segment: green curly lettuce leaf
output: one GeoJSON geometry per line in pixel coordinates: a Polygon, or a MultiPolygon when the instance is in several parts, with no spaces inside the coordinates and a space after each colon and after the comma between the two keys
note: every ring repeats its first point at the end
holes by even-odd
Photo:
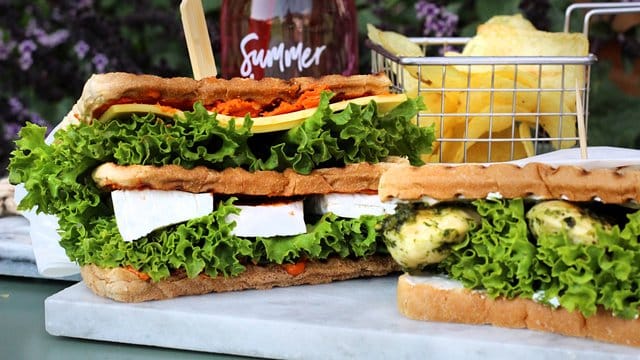
{"type": "Polygon", "coordinates": [[[419,128],[411,121],[424,106],[419,99],[409,99],[386,114],[379,116],[376,103],[372,101],[364,106],[349,104],[343,111],[334,113],[329,107],[330,94],[325,92],[321,96],[320,103],[317,111],[300,125],[288,130],[283,137],[283,141],[277,146],[271,148],[267,160],[259,160],[250,167],[254,170],[274,169],[281,170],[290,167],[301,173],[307,173],[319,164],[330,164],[334,166],[365,161],[370,162],[377,162],[389,156],[407,156],[413,166],[423,164],[419,154],[430,153],[434,137],[432,128],[419,128]]]}
{"type": "Polygon", "coordinates": [[[213,213],[166,229],[156,231],[134,242],[125,242],[118,232],[114,217],[101,217],[86,227],[62,221],[64,231],[61,242],[69,257],[80,265],[89,264],[106,267],[130,266],[149,275],[153,281],[159,281],[169,276],[172,270],[183,269],[191,279],[203,272],[213,277],[218,275],[233,276],[243,272],[248,258],[251,263],[262,264],[273,263],[280,264],[297,261],[302,258],[320,260],[333,256],[348,257],[365,257],[385,251],[383,244],[375,228],[381,217],[364,216],[359,219],[349,219],[339,218],[332,214],[325,215],[315,224],[310,226],[307,233],[294,236],[252,239],[235,236],[231,232],[235,224],[224,221],[228,215],[240,211],[233,204],[234,198],[219,204],[213,213]]]}
{"type": "Polygon", "coordinates": [[[439,265],[439,269],[460,281],[468,288],[483,289],[492,297],[502,296],[508,298],[523,297],[549,304],[556,303],[570,311],[578,311],[587,317],[593,315],[600,306],[621,318],[632,319],[639,315],[640,299],[640,245],[637,240],[640,235],[640,210],[628,215],[628,221],[621,230],[619,226],[615,226],[609,231],[599,228],[597,244],[574,244],[565,233],[547,234],[534,239],[527,235],[527,227],[524,217],[524,205],[522,199],[512,200],[478,200],[473,202],[483,219],[477,231],[468,234],[463,242],[452,247],[451,255],[439,265]]]}
{"type": "Polygon", "coordinates": [[[557,298],[561,306],[571,311],[577,310],[588,316],[595,314],[599,305],[619,317],[629,319],[637,317],[640,305],[640,247],[638,241],[640,222],[640,212],[636,212],[628,216],[629,221],[622,230],[617,225],[608,231],[598,228],[598,243],[593,245],[574,244],[566,234],[551,235],[538,238],[538,258],[550,271],[551,281],[543,284],[542,289],[546,299],[557,298]]]}
{"type": "MultiPolygon", "coordinates": [[[[82,153],[87,148],[82,145],[75,146],[71,145],[66,146],[48,145],[44,141],[45,128],[32,124],[28,124],[20,131],[20,137],[16,142],[17,148],[13,151],[9,166],[10,173],[9,179],[13,184],[23,183],[28,192],[18,207],[25,210],[34,208],[38,211],[63,217],[72,222],[83,223],[91,219],[111,211],[101,192],[90,178],[90,171],[101,162],[93,156],[82,153]]],[[[83,144],[83,138],[76,132],[65,133],[61,132],[55,134],[55,142],[64,140],[72,144],[83,144]]]]}
{"type": "Polygon", "coordinates": [[[530,296],[534,293],[532,287],[536,273],[536,250],[534,245],[529,241],[523,201],[519,199],[506,201],[498,200],[479,200],[472,202],[482,219],[481,224],[465,238],[464,242],[454,246],[450,255],[441,264],[453,277],[463,282],[467,287],[485,289],[491,297],[504,296],[511,298],[520,295],[530,296]]]}
{"type": "Polygon", "coordinates": [[[381,246],[382,240],[376,228],[383,217],[366,215],[356,219],[348,219],[340,218],[331,213],[327,213],[315,224],[308,226],[307,233],[293,236],[283,237],[258,238],[256,242],[257,249],[264,247],[264,255],[262,259],[280,264],[284,262],[292,262],[302,257],[325,260],[331,255],[337,255],[343,258],[348,257],[366,257],[386,250],[385,246],[381,246]]]}

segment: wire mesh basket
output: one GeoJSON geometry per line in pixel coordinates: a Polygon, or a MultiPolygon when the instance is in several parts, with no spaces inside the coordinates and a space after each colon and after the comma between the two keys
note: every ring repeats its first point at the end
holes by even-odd
{"type": "MultiPolygon", "coordinates": [[[[577,146],[587,135],[591,67],[597,60],[595,55],[577,56],[463,56],[451,50],[461,50],[473,38],[436,38],[423,37],[408,39],[420,47],[425,56],[397,56],[370,41],[372,72],[385,72],[392,81],[394,90],[422,98],[427,108],[419,113],[416,120],[420,126],[434,126],[436,139],[432,154],[425,160],[432,162],[493,162],[514,160],[555,150],[577,146]]],[[[585,36],[592,13],[601,10],[597,3],[568,7],[564,32],[568,32],[571,11],[588,6],[596,9],[585,14],[585,36]]],[[[604,12],[639,11],[628,5],[608,4],[604,12]]]]}

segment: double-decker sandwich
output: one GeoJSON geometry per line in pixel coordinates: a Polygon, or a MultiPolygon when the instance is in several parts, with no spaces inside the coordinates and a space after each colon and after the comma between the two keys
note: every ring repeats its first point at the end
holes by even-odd
{"type": "Polygon", "coordinates": [[[398,280],[397,301],[399,311],[407,317],[420,320],[491,325],[514,328],[526,328],[640,347],[640,244],[638,240],[640,233],[640,171],[631,167],[609,168],[586,168],[568,165],[554,166],[535,162],[522,166],[507,163],[486,165],[470,164],[455,166],[434,163],[418,167],[400,166],[389,169],[381,176],[379,194],[385,200],[394,199],[398,206],[395,213],[384,220],[383,231],[389,251],[406,272],[398,280]]]}
{"type": "Polygon", "coordinates": [[[390,80],[383,75],[327,76],[321,78],[267,79],[215,79],[161,78],[157,76],[113,73],[91,76],[76,104],[60,125],[51,144],[44,142],[45,129],[32,124],[23,127],[9,166],[11,183],[23,183],[27,192],[19,207],[58,216],[60,242],[70,259],[80,264],[83,281],[97,294],[121,301],[134,302],[213,292],[328,282],[356,277],[383,275],[398,270],[397,264],[389,257],[378,230],[382,217],[391,210],[377,196],[379,178],[391,159],[399,158],[416,165],[421,163],[420,155],[430,151],[434,130],[415,126],[414,119],[422,104],[403,95],[389,93],[390,80]]]}

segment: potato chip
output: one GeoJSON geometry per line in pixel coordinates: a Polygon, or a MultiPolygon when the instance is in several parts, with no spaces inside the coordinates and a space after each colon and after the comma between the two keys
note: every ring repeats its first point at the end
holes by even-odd
{"type": "MultiPolygon", "coordinates": [[[[420,57],[424,55],[423,50],[419,46],[403,35],[389,31],[382,31],[371,24],[367,24],[367,28],[368,38],[374,43],[382,47],[393,55],[400,56],[413,56],[420,57]]],[[[417,66],[407,67],[400,67],[389,66],[394,75],[398,77],[402,76],[403,83],[404,89],[407,96],[416,98],[418,91],[417,70],[417,66]],[[400,73],[399,68],[402,68],[402,75],[400,73]]],[[[384,65],[391,65],[388,61],[384,65]]]]}
{"type": "Polygon", "coordinates": [[[520,123],[518,130],[519,135],[522,140],[522,143],[528,156],[532,156],[541,153],[547,152],[556,149],[560,146],[564,148],[574,146],[577,140],[564,139],[561,141],[561,145],[559,145],[557,140],[550,140],[550,137],[546,137],[540,132],[544,129],[534,127],[531,123],[520,123]]]}
{"type": "Polygon", "coordinates": [[[419,69],[416,67],[407,67],[407,70],[417,79],[421,79],[424,86],[431,88],[438,89],[446,88],[447,89],[458,89],[462,90],[467,88],[470,80],[468,74],[461,72],[454,66],[432,65],[421,65],[419,69]]]}
{"type": "Polygon", "coordinates": [[[493,133],[490,142],[485,135],[482,139],[487,139],[487,141],[477,142],[468,148],[467,152],[466,161],[476,163],[509,161],[515,159],[521,159],[530,156],[526,149],[525,145],[526,141],[518,141],[519,136],[519,132],[514,132],[509,128],[497,133],[493,133]],[[514,138],[514,142],[509,140],[514,138]]]}
{"type": "Polygon", "coordinates": [[[517,127],[517,122],[535,122],[535,116],[520,116],[516,117],[513,113],[523,112],[521,108],[512,109],[511,104],[507,105],[495,105],[492,110],[487,106],[478,112],[485,115],[477,115],[469,118],[463,122],[458,122],[452,125],[453,129],[445,128],[445,134],[450,135],[449,138],[458,138],[463,141],[453,142],[442,146],[442,153],[444,158],[451,162],[461,162],[465,160],[465,151],[475,144],[477,139],[486,138],[492,138],[492,133],[501,133],[507,130],[515,135],[518,132],[517,127]]]}
{"type": "Polygon", "coordinates": [[[481,27],[482,31],[472,38],[465,46],[462,52],[462,56],[584,56],[588,55],[588,39],[581,33],[561,33],[538,31],[530,31],[515,29],[499,23],[491,26],[481,27]]]}
{"type": "Polygon", "coordinates": [[[379,34],[380,41],[382,46],[393,55],[413,57],[419,57],[424,56],[424,51],[417,44],[406,37],[398,33],[391,31],[380,31],[379,34]]]}
{"type": "MultiPolygon", "coordinates": [[[[419,45],[412,41],[404,35],[391,31],[383,31],[370,24],[367,24],[368,37],[373,42],[381,46],[391,54],[396,56],[415,57],[420,57],[424,56],[424,52],[419,45]]],[[[405,67],[413,74],[417,73],[417,66],[405,67]]]]}
{"type": "Polygon", "coordinates": [[[369,40],[370,40],[374,43],[380,46],[382,46],[382,44],[380,34],[382,31],[377,28],[373,25],[371,24],[367,24],[367,33],[369,40]]]}
{"type": "MultiPolygon", "coordinates": [[[[521,136],[519,131],[513,132],[511,127],[500,132],[492,133],[490,139],[485,135],[479,139],[474,143],[467,146],[466,159],[463,159],[467,162],[479,163],[507,161],[524,158],[536,154],[528,152],[534,150],[530,140],[518,140],[521,136]]],[[[441,160],[439,148],[434,148],[433,154],[421,158],[426,162],[454,162],[448,160],[444,156],[441,160]]],[[[529,127],[525,124],[520,125],[529,132],[529,127]]],[[[443,143],[445,147],[450,143],[443,143]]]]}
{"type": "MultiPolygon", "coordinates": [[[[477,33],[465,46],[462,52],[463,56],[588,56],[589,44],[587,37],[581,33],[546,32],[537,30],[523,22],[520,15],[507,17],[503,16],[495,17],[483,24],[478,26],[477,33]]],[[[541,74],[542,88],[560,88],[563,83],[570,86],[577,80],[579,84],[584,84],[584,77],[585,67],[581,65],[544,65],[541,70],[540,65],[521,65],[520,68],[541,74]],[[564,72],[564,79],[560,78],[564,72]]]]}
{"type": "MultiPolygon", "coordinates": [[[[584,86],[587,73],[586,65],[560,64],[525,64],[521,63],[482,65],[470,64],[465,57],[492,56],[498,57],[515,56],[543,57],[548,56],[568,56],[575,57],[588,55],[588,41],[583,34],[553,33],[540,31],[520,15],[508,16],[496,16],[478,26],[477,33],[465,46],[462,52],[448,51],[444,55],[451,59],[460,57],[458,64],[451,65],[439,64],[390,68],[393,74],[402,76],[402,84],[409,97],[421,96],[427,108],[419,114],[419,126],[434,126],[438,141],[434,142],[432,155],[423,157],[425,161],[470,162],[503,161],[536,155],[539,151],[572,147],[577,140],[575,86],[584,86]]],[[[369,32],[369,37],[395,55],[402,56],[422,56],[422,49],[411,40],[397,33],[385,32],[372,28],[369,32]]]]}
{"type": "Polygon", "coordinates": [[[530,124],[524,123],[520,123],[518,129],[518,134],[521,139],[523,139],[521,143],[527,156],[532,156],[536,155],[536,152],[532,142],[530,139],[531,137],[531,128],[530,124]]]}
{"type": "Polygon", "coordinates": [[[511,105],[512,109],[509,112],[514,112],[516,108],[521,108],[525,112],[530,112],[537,107],[538,97],[536,92],[529,91],[530,88],[519,83],[517,79],[511,79],[502,75],[502,73],[496,73],[491,72],[475,74],[470,79],[468,90],[461,93],[460,100],[461,107],[458,112],[466,112],[477,113],[483,111],[480,109],[498,105],[511,105]]]}
{"type": "Polygon", "coordinates": [[[448,114],[457,112],[459,105],[460,94],[458,92],[446,91],[442,92],[438,91],[423,91],[421,95],[427,108],[420,114],[429,117],[437,117],[439,118],[442,113],[448,113],[448,114]]]}
{"type": "Polygon", "coordinates": [[[419,81],[409,73],[406,69],[402,69],[402,82],[405,94],[411,98],[415,98],[418,96],[419,88],[419,81]]]}
{"type": "MultiPolygon", "coordinates": [[[[515,28],[506,23],[493,23],[489,22],[478,27],[478,33],[465,46],[462,52],[463,56],[588,56],[589,43],[587,37],[581,33],[571,33],[549,32],[534,30],[524,30],[520,28],[515,28]]],[[[519,68],[539,74],[542,81],[541,88],[559,88],[564,84],[564,88],[571,88],[577,79],[579,84],[584,84],[586,68],[582,65],[520,65],[519,68]]]]}
{"type": "MultiPolygon", "coordinates": [[[[577,138],[577,125],[575,115],[548,115],[544,116],[540,116],[539,124],[551,138],[566,139],[577,138]]],[[[575,94],[571,96],[567,94],[563,95],[551,92],[552,93],[542,93],[541,98],[540,113],[551,113],[566,114],[575,113],[575,94]]],[[[576,144],[576,140],[555,140],[551,142],[555,149],[568,148],[576,144]]]]}
{"type": "Polygon", "coordinates": [[[487,26],[499,25],[503,25],[515,29],[533,31],[537,30],[533,24],[528,20],[523,17],[522,14],[516,14],[514,15],[498,15],[494,16],[484,23],[478,26],[477,33],[481,33],[487,26]]]}

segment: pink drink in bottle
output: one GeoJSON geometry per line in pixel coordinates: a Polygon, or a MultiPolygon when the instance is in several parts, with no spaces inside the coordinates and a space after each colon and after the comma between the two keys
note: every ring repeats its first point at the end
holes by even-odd
{"type": "Polygon", "coordinates": [[[289,78],[299,76],[319,76],[327,74],[339,74],[348,75],[358,73],[358,45],[357,16],[355,8],[355,0],[252,0],[244,1],[224,0],[221,11],[221,28],[222,76],[226,78],[243,77],[259,79],[265,77],[289,78]]]}

